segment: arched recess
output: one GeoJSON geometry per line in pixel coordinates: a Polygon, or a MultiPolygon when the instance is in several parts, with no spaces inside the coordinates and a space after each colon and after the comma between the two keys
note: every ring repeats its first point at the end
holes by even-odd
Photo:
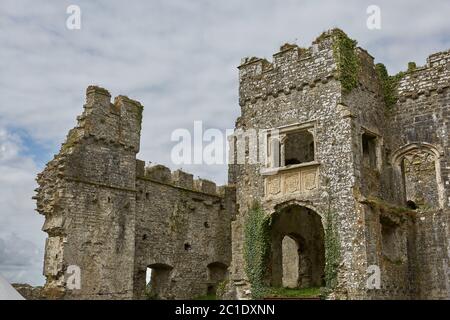
{"type": "Polygon", "coordinates": [[[228,275],[228,266],[225,264],[221,262],[216,261],[216,262],[209,263],[207,266],[207,294],[210,295],[215,295],[217,290],[218,285],[222,282],[227,279],[228,275]]]}
{"type": "Polygon", "coordinates": [[[170,299],[170,280],[173,267],[169,265],[162,263],[155,263],[147,266],[146,287],[146,296],[153,299],[170,299]]]}
{"type": "Polygon", "coordinates": [[[441,172],[440,159],[443,152],[436,147],[428,143],[411,143],[400,148],[392,155],[392,163],[394,167],[396,186],[400,193],[400,198],[403,203],[413,208],[443,208],[445,205],[445,192],[441,172]]]}
{"type": "Polygon", "coordinates": [[[313,210],[304,206],[290,203],[289,205],[282,205],[278,206],[278,210],[273,214],[270,233],[271,237],[270,274],[270,285],[274,287],[285,287],[296,288],[319,287],[324,285],[325,252],[324,237],[324,231],[321,216],[313,210]]]}

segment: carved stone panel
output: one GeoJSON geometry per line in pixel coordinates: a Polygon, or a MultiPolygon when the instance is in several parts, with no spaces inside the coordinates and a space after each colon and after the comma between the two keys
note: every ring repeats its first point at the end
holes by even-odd
{"type": "Polygon", "coordinates": [[[280,176],[276,175],[278,176],[271,176],[266,179],[266,193],[269,195],[276,195],[280,193],[281,191],[280,184],[281,181],[280,176]]]}
{"type": "Polygon", "coordinates": [[[305,190],[309,191],[313,190],[317,188],[317,170],[315,169],[311,170],[306,170],[302,172],[302,179],[303,185],[302,189],[305,190]]]}
{"type": "Polygon", "coordinates": [[[298,172],[294,172],[296,173],[287,174],[285,177],[284,182],[285,189],[284,187],[285,193],[291,193],[298,192],[300,187],[300,176],[298,172]]]}
{"type": "Polygon", "coordinates": [[[318,189],[318,165],[312,166],[294,168],[280,171],[274,175],[268,175],[265,179],[265,197],[268,198],[280,197],[291,194],[312,192],[318,189]]]}

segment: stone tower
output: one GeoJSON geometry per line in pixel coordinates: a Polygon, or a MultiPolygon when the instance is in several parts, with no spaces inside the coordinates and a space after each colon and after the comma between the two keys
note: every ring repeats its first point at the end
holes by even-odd
{"type": "Polygon", "coordinates": [[[263,282],[265,286],[317,287],[328,286],[331,293],[330,297],[345,298],[450,298],[449,267],[450,240],[449,225],[450,168],[449,123],[450,52],[437,53],[429,57],[426,66],[417,68],[410,64],[409,71],[390,77],[382,65],[375,65],[371,56],[339,29],[324,32],[308,49],[286,44],[273,57],[273,62],[258,58],[245,58],[239,69],[239,96],[241,115],[236,122],[236,134],[232,144],[233,150],[245,149],[245,161],[229,164],[229,182],[236,186],[238,214],[232,224],[232,255],[230,292],[239,298],[249,298],[254,285],[242,266],[249,263],[246,251],[250,239],[246,232],[253,203],[258,202],[268,220],[269,247],[265,259],[263,282]],[[373,288],[367,284],[368,274],[374,265],[381,271],[381,287],[373,288]],[[249,139],[249,132],[257,131],[256,139],[249,139]]]}
{"type": "Polygon", "coordinates": [[[139,150],[141,125],[143,108],[140,103],[123,96],[117,97],[111,104],[111,96],[105,89],[90,85],[87,90],[86,102],[83,114],[79,117],[77,126],[70,131],[60,151],[38,176],[37,211],[45,216],[44,230],[48,235],[45,248],[44,273],[47,279],[44,289],[46,297],[69,299],[130,299],[155,298],[170,299],[189,298],[214,293],[221,282],[225,280],[231,257],[230,222],[234,212],[235,201],[233,188],[228,186],[216,187],[215,183],[202,179],[193,179],[193,175],[179,170],[173,172],[161,165],[145,166],[145,162],[135,158],[139,150]],[[151,271],[151,283],[146,283],[146,275],[151,271]]]}
{"type": "Polygon", "coordinates": [[[74,296],[86,297],[98,295],[104,298],[132,298],[132,293],[135,241],[135,186],[136,154],[139,150],[142,107],[139,103],[120,95],[112,104],[110,94],[104,89],[92,86],[87,89],[86,103],[83,114],[79,117],[77,126],[69,132],[67,140],[62,146],[59,154],[52,160],[38,177],[37,210],[47,218],[42,230],[47,233],[44,274],[47,278],[46,288],[50,296],[64,296],[66,292],[66,268],[71,265],[79,266],[81,272],[81,290],[74,291],[74,296]]]}

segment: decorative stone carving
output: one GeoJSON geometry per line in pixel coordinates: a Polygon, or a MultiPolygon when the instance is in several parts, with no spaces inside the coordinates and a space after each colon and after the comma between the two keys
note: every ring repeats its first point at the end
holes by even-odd
{"type": "Polygon", "coordinates": [[[312,192],[318,188],[317,173],[318,175],[318,164],[311,164],[313,165],[304,166],[283,170],[282,170],[274,175],[267,176],[265,180],[266,192],[265,194],[266,198],[277,197],[281,197],[286,195],[299,193],[312,192]]]}

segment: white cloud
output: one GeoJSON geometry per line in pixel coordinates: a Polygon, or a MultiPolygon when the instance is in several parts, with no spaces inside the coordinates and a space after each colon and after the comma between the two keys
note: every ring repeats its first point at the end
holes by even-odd
{"type": "Polygon", "coordinates": [[[31,199],[35,185],[34,179],[38,170],[31,158],[20,155],[23,148],[20,137],[9,132],[5,129],[0,127],[0,246],[0,273],[11,282],[26,282],[34,284],[43,284],[42,269],[43,250],[45,235],[40,230],[44,220],[34,210],[34,203],[31,199]]]}

